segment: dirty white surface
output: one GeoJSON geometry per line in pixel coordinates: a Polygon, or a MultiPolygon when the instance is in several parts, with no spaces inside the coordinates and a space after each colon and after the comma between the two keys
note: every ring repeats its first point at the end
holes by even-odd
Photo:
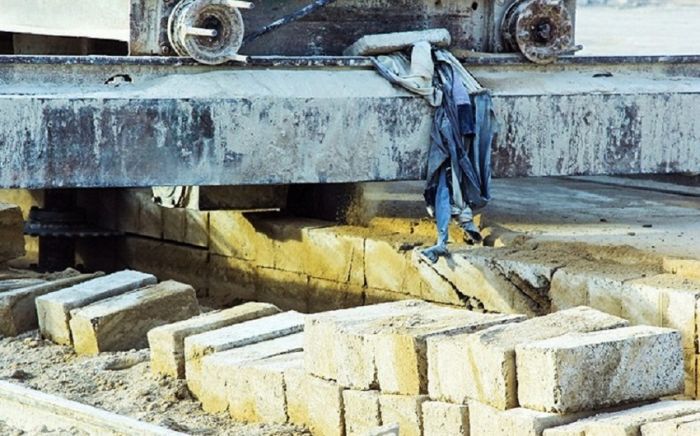
{"type": "Polygon", "coordinates": [[[109,39],[129,41],[129,22],[130,0],[0,0],[0,31],[60,36],[71,36],[109,39]]]}
{"type": "Polygon", "coordinates": [[[576,41],[585,47],[578,55],[677,55],[700,54],[700,0],[684,0],[683,3],[664,2],[663,4],[634,7],[620,7],[590,6],[577,8],[576,41]]]}

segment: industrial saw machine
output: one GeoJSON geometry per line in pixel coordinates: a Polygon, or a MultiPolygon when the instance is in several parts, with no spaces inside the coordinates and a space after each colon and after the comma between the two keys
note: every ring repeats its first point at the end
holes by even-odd
{"type": "MultiPolygon", "coordinates": [[[[173,187],[164,201],[181,206],[182,186],[198,186],[200,206],[207,201],[225,208],[268,207],[255,187],[324,186],[372,181],[421,180],[425,175],[434,109],[422,98],[390,84],[376,72],[372,57],[342,55],[346,49],[365,35],[446,28],[451,37],[450,50],[463,64],[476,83],[490,91],[500,132],[493,146],[491,161],[495,177],[696,172],[700,169],[700,56],[580,56],[575,38],[576,0],[51,0],[0,0],[0,188],[45,189],[45,209],[32,212],[28,232],[46,239],[107,236],[111,233],[89,227],[74,205],[81,202],[74,188],[173,187]],[[251,195],[230,197],[212,194],[228,187],[248,188],[251,195]]],[[[68,245],[58,260],[44,259],[55,268],[73,255],[68,245]]]]}

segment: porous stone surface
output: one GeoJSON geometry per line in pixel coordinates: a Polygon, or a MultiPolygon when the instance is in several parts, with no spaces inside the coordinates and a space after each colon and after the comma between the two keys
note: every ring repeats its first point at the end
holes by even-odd
{"type": "Polygon", "coordinates": [[[467,406],[442,402],[427,401],[422,404],[423,436],[441,436],[445,435],[464,436],[469,436],[470,432],[469,421],[469,410],[467,406]]]}
{"type": "Polygon", "coordinates": [[[254,319],[279,313],[279,309],[272,304],[251,302],[223,310],[208,313],[189,319],[161,326],[148,331],[148,340],[151,356],[151,370],[157,374],[164,374],[172,377],[185,378],[184,342],[186,337],[214,330],[254,319]]]}
{"type": "Polygon", "coordinates": [[[380,394],[380,410],[383,424],[398,424],[401,436],[421,436],[423,431],[422,406],[428,400],[428,396],[424,395],[413,396],[386,394],[380,394]]]}
{"type": "Polygon", "coordinates": [[[574,333],[517,346],[516,357],[519,403],[524,407],[545,412],[566,413],[595,409],[622,403],[652,399],[683,392],[684,386],[683,357],[680,334],[674,330],[656,327],[636,326],[589,333],[574,333]]]}
{"type": "Polygon", "coordinates": [[[519,407],[506,410],[501,410],[476,401],[469,401],[469,423],[471,436],[541,436],[545,429],[565,425],[591,415],[596,412],[582,412],[571,414],[560,414],[541,412],[519,407]]]}
{"type": "Polygon", "coordinates": [[[243,322],[219,329],[191,336],[185,338],[185,370],[188,386],[195,396],[200,397],[201,391],[199,384],[203,376],[201,361],[203,357],[213,353],[232,349],[298,333],[304,329],[304,315],[291,311],[243,322]]]}
{"type": "Polygon", "coordinates": [[[379,396],[379,391],[344,390],[343,395],[345,427],[347,436],[364,436],[370,431],[381,426],[382,422],[380,413],[379,396]]]}
{"type": "Polygon", "coordinates": [[[427,29],[429,30],[367,35],[361,38],[344,51],[344,56],[362,56],[392,53],[410,47],[417,42],[426,41],[437,47],[446,47],[450,45],[451,39],[449,31],[445,29],[427,29]]]}
{"type": "Polygon", "coordinates": [[[302,334],[298,333],[239,347],[205,356],[200,362],[201,370],[194,373],[187,372],[187,382],[192,392],[201,402],[204,410],[211,413],[219,413],[228,410],[230,391],[237,389],[240,379],[236,378],[237,372],[242,365],[247,362],[253,362],[275,356],[303,351],[303,341],[302,334]],[[196,391],[191,388],[196,387],[196,391]]]}
{"type": "Polygon", "coordinates": [[[469,398],[503,410],[518,406],[515,355],[515,349],[517,345],[554,337],[573,332],[588,332],[622,327],[628,324],[626,320],[586,307],[577,307],[541,317],[537,317],[515,324],[507,324],[496,326],[471,334],[461,334],[430,338],[428,342],[429,393],[431,398],[440,399],[455,403],[465,404],[469,398]]]}
{"type": "Polygon", "coordinates": [[[47,282],[30,280],[31,285],[17,288],[5,291],[0,293],[0,335],[5,336],[15,336],[27,331],[38,328],[37,315],[35,303],[37,297],[104,275],[102,273],[88,274],[80,275],[76,270],[75,275],[71,275],[47,282]]]}
{"type": "Polygon", "coordinates": [[[641,430],[641,436],[695,436],[700,434],[700,413],[696,414],[687,415],[659,422],[654,422],[642,425],[641,430]]]}
{"type": "Polygon", "coordinates": [[[106,351],[123,351],[148,347],[147,333],[154,327],[197,316],[200,311],[194,288],[188,285],[173,281],[166,281],[155,285],[118,295],[71,311],[70,327],[75,351],[79,354],[94,355],[106,351]]]}
{"type": "Polygon", "coordinates": [[[278,423],[282,424],[288,422],[287,407],[287,401],[285,377],[288,372],[295,370],[300,372],[303,368],[303,352],[292,352],[254,361],[243,362],[230,372],[227,376],[227,396],[230,415],[233,419],[244,422],[278,423]]]}
{"type": "Polygon", "coordinates": [[[23,231],[24,225],[22,213],[21,209],[15,205],[4,203],[0,203],[0,242],[0,263],[20,257],[25,254],[25,244],[23,231]]]}
{"type": "Polygon", "coordinates": [[[329,381],[307,374],[303,371],[289,371],[286,378],[287,398],[287,411],[291,423],[309,428],[313,435],[334,436],[342,436],[346,433],[343,416],[343,393],[344,389],[335,382],[329,381]]]}
{"type": "Polygon", "coordinates": [[[68,345],[72,343],[69,323],[71,310],[85,306],[94,302],[146,286],[154,284],[158,281],[153,275],[130,270],[125,270],[84,282],[65,289],[47,294],[36,298],[36,305],[39,329],[43,336],[59,344],[68,345]]]}
{"type": "Polygon", "coordinates": [[[341,385],[357,389],[367,389],[377,386],[385,393],[416,394],[427,393],[427,368],[426,339],[435,335],[460,332],[471,332],[497,324],[519,321],[525,318],[512,315],[481,314],[464,310],[446,308],[420,301],[408,300],[322,314],[311,318],[307,324],[306,336],[309,349],[305,358],[307,371],[325,378],[338,381],[341,385]]]}
{"type": "Polygon", "coordinates": [[[700,401],[662,401],[660,402],[610,413],[603,413],[565,425],[544,430],[543,436],[620,436],[639,435],[642,426],[649,423],[664,421],[687,415],[700,413],[700,401]]]}

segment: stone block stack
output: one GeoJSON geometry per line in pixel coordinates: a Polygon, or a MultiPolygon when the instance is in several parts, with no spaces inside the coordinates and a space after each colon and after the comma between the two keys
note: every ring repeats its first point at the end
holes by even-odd
{"type": "MultiPolygon", "coordinates": [[[[697,428],[700,402],[658,399],[682,393],[684,380],[682,339],[678,331],[659,327],[629,326],[627,321],[583,306],[532,319],[517,315],[483,314],[409,300],[303,316],[294,312],[270,314],[184,338],[185,375],[191,390],[202,402],[204,409],[216,413],[227,411],[234,420],[264,423],[291,423],[308,428],[316,436],[386,434],[413,435],[545,435],[642,434],[646,436],[681,433],[697,428]]],[[[152,360],[157,361],[158,348],[152,345],[152,360]]]]}

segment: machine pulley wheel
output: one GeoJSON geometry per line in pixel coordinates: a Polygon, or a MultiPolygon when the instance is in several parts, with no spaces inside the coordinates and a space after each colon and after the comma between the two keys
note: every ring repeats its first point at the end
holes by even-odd
{"type": "Polygon", "coordinates": [[[237,6],[241,6],[247,3],[228,0],[182,0],[173,10],[169,18],[168,27],[168,34],[169,40],[174,50],[179,56],[190,57],[203,64],[216,65],[232,60],[245,62],[245,56],[238,55],[238,51],[242,45],[244,33],[244,25],[242,16],[237,6]]]}
{"type": "Polygon", "coordinates": [[[574,46],[574,25],[569,11],[562,0],[522,0],[511,5],[504,17],[502,24],[502,31],[505,47],[511,51],[519,51],[529,60],[535,63],[542,64],[552,63],[559,55],[577,50],[581,48],[574,46]]]}

